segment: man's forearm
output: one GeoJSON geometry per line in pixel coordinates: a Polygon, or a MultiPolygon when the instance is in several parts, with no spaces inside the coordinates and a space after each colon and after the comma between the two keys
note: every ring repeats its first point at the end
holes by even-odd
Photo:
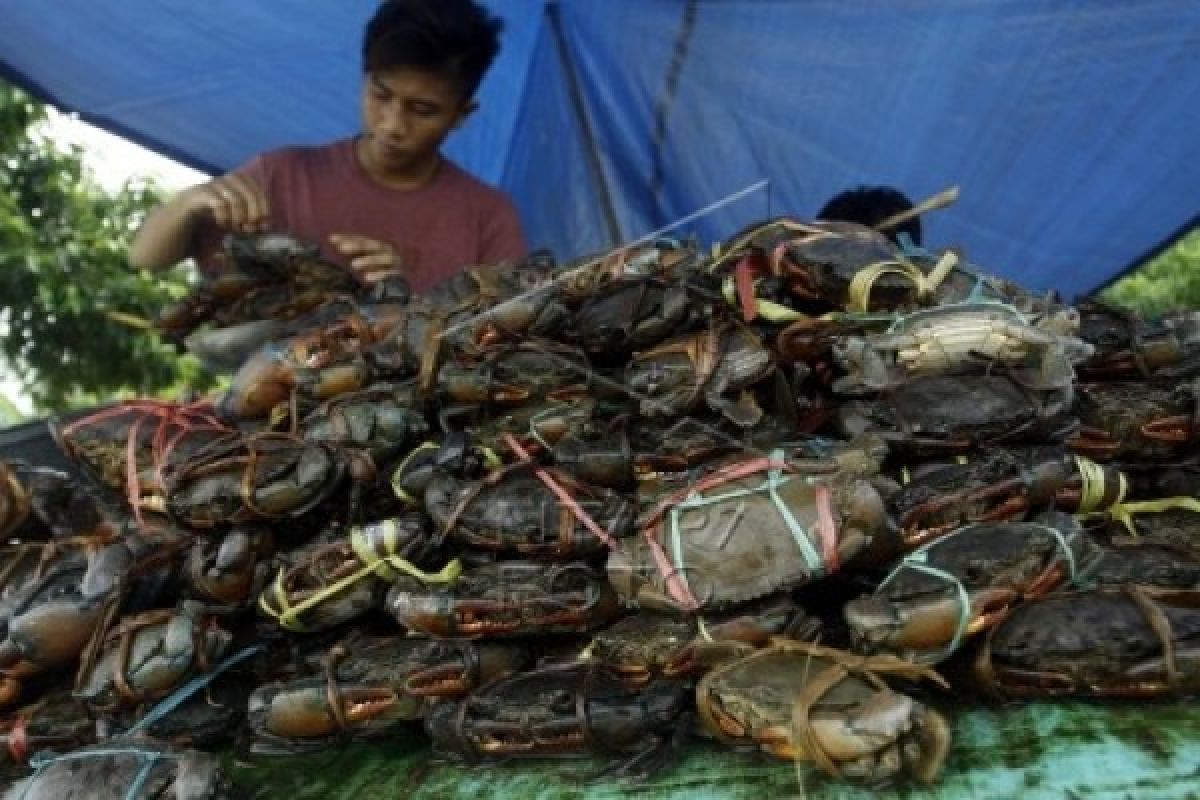
{"type": "Polygon", "coordinates": [[[202,210],[198,208],[189,190],[184,190],[167,203],[150,213],[135,236],[129,251],[129,261],[132,266],[139,269],[159,270],[171,267],[190,256],[202,210]]]}

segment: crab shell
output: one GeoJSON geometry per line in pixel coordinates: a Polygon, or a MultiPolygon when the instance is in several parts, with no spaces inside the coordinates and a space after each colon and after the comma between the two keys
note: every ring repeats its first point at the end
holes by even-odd
{"type": "Polygon", "coordinates": [[[604,577],[581,562],[548,566],[531,562],[505,561],[486,565],[464,572],[453,587],[445,588],[433,586],[397,586],[388,592],[386,607],[400,623],[410,630],[441,638],[518,637],[567,632],[578,633],[592,630],[614,619],[620,613],[616,597],[604,577]]]}
{"type": "Polygon", "coordinates": [[[712,669],[696,686],[697,706],[705,729],[719,739],[739,744],[752,743],[781,759],[814,761],[829,774],[875,783],[895,779],[905,772],[924,783],[932,783],[940,771],[950,745],[949,725],[939,713],[887,687],[880,675],[890,673],[907,678],[924,677],[940,682],[935,673],[890,657],[863,658],[816,645],[777,639],[774,645],[712,669]]]}
{"type": "Polygon", "coordinates": [[[1200,690],[1200,592],[1128,585],[1115,588],[1103,588],[1047,596],[1017,607],[1001,625],[991,631],[974,661],[974,680],[984,688],[1003,697],[1084,696],[1156,697],[1185,695],[1200,690]]]}
{"type": "Polygon", "coordinates": [[[567,491],[591,518],[611,536],[621,538],[632,529],[635,511],[633,504],[621,495],[601,487],[583,484],[564,471],[553,468],[540,468],[530,463],[521,463],[492,472],[480,481],[463,481],[446,472],[435,473],[427,484],[424,497],[425,508],[443,534],[453,541],[471,547],[523,557],[561,561],[593,555],[603,551],[604,544],[547,484],[547,479],[567,491]]]}
{"type": "Polygon", "coordinates": [[[1174,458],[1200,438],[1200,426],[1197,422],[1197,405],[1200,401],[1200,381],[1169,386],[1160,386],[1143,383],[1092,384],[1080,386],[1076,396],[1075,410],[1082,424],[1079,432],[1068,441],[1068,447],[1074,451],[1099,459],[1109,459],[1161,461],[1174,458]]]}
{"type": "Polygon", "coordinates": [[[815,639],[820,634],[820,620],[807,615],[785,592],[776,596],[747,604],[728,614],[694,617],[648,612],[641,612],[625,617],[595,634],[587,651],[594,658],[618,671],[631,685],[644,685],[657,676],[675,678],[705,671],[713,655],[736,650],[741,645],[752,647],[765,645],[772,636],[786,632],[792,637],[807,640],[815,639]]]}
{"type": "Polygon", "coordinates": [[[82,675],[76,695],[94,709],[104,711],[125,708],[165,696],[191,676],[208,668],[221,658],[231,642],[232,636],[209,621],[193,618],[190,614],[152,611],[123,621],[122,625],[107,635],[103,651],[90,671],[82,675]]]}
{"type": "Polygon", "coordinates": [[[1033,440],[1060,441],[1074,431],[1077,421],[1071,413],[1073,385],[1070,375],[1060,384],[1044,389],[1030,390],[1004,374],[951,376],[934,374],[914,377],[870,402],[855,400],[844,403],[838,412],[838,425],[843,435],[851,437],[870,432],[881,436],[896,450],[917,455],[962,453],[982,445],[1033,440]]]}
{"type": "Polygon", "coordinates": [[[596,752],[626,752],[642,750],[666,729],[675,726],[687,705],[687,691],[683,683],[659,680],[639,689],[627,686],[616,673],[596,663],[577,662],[534,670],[497,681],[458,701],[433,706],[425,723],[437,752],[471,760],[580,755],[596,752]]]}
{"type": "Polygon", "coordinates": [[[167,510],[172,519],[188,527],[202,529],[221,528],[233,523],[298,516],[313,509],[336,491],[349,471],[347,462],[329,445],[317,442],[307,442],[285,434],[259,434],[254,436],[223,441],[200,453],[193,460],[167,472],[167,510]]]}
{"type": "Polygon", "coordinates": [[[61,800],[74,794],[86,786],[86,796],[94,798],[127,798],[134,787],[142,790],[135,796],[170,798],[174,800],[231,800],[239,796],[216,755],[178,747],[154,739],[142,738],[133,743],[103,742],[54,759],[31,776],[13,784],[3,796],[4,800],[61,800]]]}
{"type": "Polygon", "coordinates": [[[1050,591],[1075,573],[1082,574],[1097,554],[1080,528],[1069,516],[1059,514],[1053,519],[1054,527],[1043,522],[983,523],[962,527],[906,559],[874,594],[861,596],[845,606],[845,617],[856,650],[867,653],[889,652],[919,663],[937,663],[950,656],[965,639],[998,624],[1015,601],[1050,591]]]}
{"type": "Polygon", "coordinates": [[[764,413],[747,388],[773,373],[774,363],[770,353],[756,334],[741,326],[715,328],[702,332],[672,339],[649,350],[635,354],[625,368],[624,381],[627,390],[639,399],[639,413],[648,417],[675,417],[705,406],[721,413],[739,426],[750,427],[759,422],[764,413]]]}
{"type": "MultiPolygon", "coordinates": [[[[849,474],[814,476],[785,471],[772,493],[763,489],[769,479],[766,469],[708,487],[701,493],[691,486],[662,502],[644,521],[644,536],[621,541],[621,547],[610,552],[607,567],[610,582],[626,605],[678,613],[684,610],[718,611],[783,590],[799,588],[833,571],[863,550],[888,522],[882,499],[872,483],[849,474]],[[801,547],[796,535],[807,537],[807,547],[801,547]],[[686,584],[687,594],[679,591],[680,582],[686,584]],[[780,505],[786,508],[789,517],[781,516],[780,505]]],[[[732,475],[750,462],[730,462],[704,479],[719,478],[723,469],[732,475]]]]}
{"type": "Polygon", "coordinates": [[[999,364],[1022,368],[1031,384],[1061,384],[1064,375],[1071,375],[1071,363],[1091,355],[1093,347],[1079,339],[1045,330],[1031,324],[1013,307],[996,303],[972,303],[917,311],[898,320],[887,333],[865,337],[844,337],[833,345],[833,356],[849,375],[834,382],[834,389],[840,393],[885,390],[914,375],[977,372],[984,366],[999,364]]]}

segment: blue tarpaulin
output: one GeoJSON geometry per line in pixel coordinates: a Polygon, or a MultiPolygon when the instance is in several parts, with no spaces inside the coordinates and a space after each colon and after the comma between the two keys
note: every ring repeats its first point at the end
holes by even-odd
{"type": "MultiPolygon", "coordinates": [[[[761,187],[678,230],[711,241],[770,214],[810,217],[837,191],[859,184],[891,184],[918,200],[953,184],[962,187],[959,203],[926,219],[926,244],[961,246],[972,262],[1037,289],[1059,289],[1068,299],[1102,285],[1197,224],[1200,199],[1200,3],[1189,0],[908,0],[900,4],[845,0],[486,0],[508,23],[503,52],[481,90],[479,114],[447,145],[453,159],[516,197],[530,241],[566,258],[645,235],[755,184],[761,187]]],[[[305,0],[54,0],[0,0],[0,73],[86,120],[211,173],[231,168],[262,149],[341,137],[357,131],[360,33],[376,3],[305,0]]]]}

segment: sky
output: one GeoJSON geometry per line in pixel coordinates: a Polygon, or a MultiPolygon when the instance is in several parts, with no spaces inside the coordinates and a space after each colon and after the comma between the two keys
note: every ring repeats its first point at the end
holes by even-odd
{"type": "MultiPolygon", "coordinates": [[[[51,140],[64,146],[75,144],[82,148],[84,163],[98,183],[107,190],[115,192],[121,188],[128,179],[135,177],[154,177],[161,186],[168,190],[176,190],[204,181],[208,176],[164,157],[122,138],[80,121],[72,115],[64,114],[50,108],[48,121],[39,132],[51,140]]],[[[22,391],[20,383],[0,364],[0,397],[6,398],[21,415],[32,414],[32,404],[22,391]]],[[[0,428],[5,424],[4,402],[0,402],[0,428]]]]}
{"type": "Polygon", "coordinates": [[[49,139],[62,144],[77,144],[83,148],[84,160],[101,186],[111,191],[119,189],[127,179],[136,176],[154,176],[164,188],[177,189],[203,181],[207,176],[126,140],[83,122],[73,116],[50,109],[50,120],[42,131],[49,139]]]}

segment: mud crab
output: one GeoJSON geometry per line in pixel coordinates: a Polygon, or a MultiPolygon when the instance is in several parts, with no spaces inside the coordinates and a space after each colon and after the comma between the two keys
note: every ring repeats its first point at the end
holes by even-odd
{"type": "Polygon", "coordinates": [[[423,719],[432,699],[459,697],[527,664],[526,652],[514,646],[493,643],[447,642],[408,638],[358,638],[335,646],[323,659],[324,676],[264,685],[255,690],[248,702],[252,753],[290,753],[327,746],[332,743],[375,738],[393,732],[397,727],[423,719]]]}
{"type": "Polygon", "coordinates": [[[1053,508],[1066,511],[1095,512],[1123,501],[1128,485],[1126,477],[1115,469],[1099,465],[1081,457],[1066,456],[1059,447],[1047,451],[997,448],[974,454],[963,463],[947,462],[924,464],[889,500],[889,506],[897,516],[900,532],[899,549],[908,551],[941,537],[968,523],[1018,519],[1030,514],[1053,508]]]}
{"type": "Polygon", "coordinates": [[[813,640],[820,634],[821,621],[808,615],[785,594],[746,604],[729,613],[694,617],[648,612],[639,612],[624,618],[595,634],[587,651],[590,656],[617,670],[630,685],[643,686],[655,677],[679,678],[701,672],[709,666],[712,659],[740,645],[747,648],[765,645],[773,636],[780,635],[802,640],[813,640]],[[707,653],[711,648],[721,652],[715,657],[707,653]]]}
{"type": "Polygon", "coordinates": [[[865,548],[888,522],[882,499],[871,482],[829,460],[798,467],[777,452],[768,457],[735,460],[712,469],[695,484],[683,487],[659,502],[641,521],[643,534],[610,553],[607,574],[625,604],[670,611],[720,610],[782,590],[796,588],[835,571],[865,548]]]}
{"type": "Polygon", "coordinates": [[[331,497],[357,462],[351,464],[329,444],[307,441],[285,434],[264,433],[243,437],[234,437],[215,442],[186,462],[166,471],[164,478],[166,490],[166,511],[172,519],[190,528],[201,530],[220,528],[239,523],[299,516],[313,509],[331,497]]]}
{"type": "Polygon", "coordinates": [[[1194,312],[1153,320],[1144,320],[1134,313],[1094,300],[1084,300],[1077,307],[1081,315],[1080,335],[1095,346],[1095,354],[1076,367],[1080,378],[1085,381],[1107,381],[1125,378],[1176,380],[1194,378],[1200,366],[1200,314],[1194,312]]]}
{"type": "Polygon", "coordinates": [[[1043,319],[1041,327],[1032,324],[1013,307],[996,303],[972,303],[917,311],[897,319],[885,333],[865,337],[845,336],[832,346],[833,355],[846,375],[833,382],[835,392],[853,394],[889,389],[916,375],[978,372],[998,363],[1011,368],[1022,383],[1031,386],[1058,386],[1073,379],[1072,363],[1088,357],[1094,349],[1083,340],[1056,331],[1073,327],[1066,317],[1078,324],[1078,314],[1072,310],[1062,311],[1058,317],[1043,319]]]}
{"type": "Polygon", "coordinates": [[[1197,399],[1200,383],[1192,382],[1168,388],[1142,383],[1093,384],[1080,386],[1076,397],[1075,410],[1081,422],[1078,432],[1067,441],[1067,446],[1074,451],[1099,460],[1119,459],[1134,460],[1171,460],[1200,438],[1200,404],[1197,399]]]}
{"type": "Polygon", "coordinates": [[[591,525],[598,525],[608,538],[620,538],[632,531],[635,508],[625,497],[606,489],[582,483],[563,470],[541,467],[528,461],[493,470],[481,480],[463,481],[444,471],[432,476],[425,491],[425,508],[437,526],[439,535],[466,546],[499,553],[561,561],[597,554],[605,548],[605,541],[594,533],[591,525]],[[569,503],[556,490],[565,491],[570,497],[569,503]]]}
{"type": "Polygon", "coordinates": [[[35,761],[32,775],[13,784],[4,795],[5,800],[61,800],[70,796],[81,787],[87,787],[87,796],[96,800],[133,800],[143,798],[172,798],[176,800],[233,800],[238,796],[229,777],[222,771],[219,760],[215,755],[148,739],[101,743],[62,754],[49,754],[35,761]]]}
{"type": "Polygon", "coordinates": [[[686,729],[680,726],[689,703],[685,683],[657,680],[637,690],[625,685],[618,674],[596,663],[577,663],[547,667],[494,682],[460,701],[437,704],[430,710],[425,726],[438,753],[471,761],[610,753],[627,759],[615,769],[619,774],[644,777],[663,765],[664,758],[686,729]]]}
{"type": "Polygon", "coordinates": [[[216,625],[215,619],[189,609],[179,610],[156,610],[125,618],[105,636],[93,661],[85,657],[77,682],[76,695],[94,711],[103,714],[139,706],[162,698],[195,674],[206,672],[220,659],[230,644],[231,635],[216,625]]]}
{"type": "Polygon", "coordinates": [[[773,373],[774,364],[770,353],[757,336],[747,328],[736,326],[715,326],[704,332],[670,340],[647,351],[636,353],[625,368],[624,384],[627,390],[638,399],[640,413],[647,417],[679,416],[706,406],[720,413],[742,427],[749,427],[759,422],[764,413],[748,388],[773,373]]]}
{"type": "Polygon", "coordinates": [[[1072,433],[1078,424],[1072,413],[1073,385],[1069,379],[1054,388],[1036,389],[1025,386],[1004,374],[951,376],[943,375],[918,376],[882,394],[874,401],[851,400],[838,409],[838,426],[843,434],[851,437],[868,432],[881,436],[892,447],[906,454],[928,456],[964,453],[977,446],[1033,440],[1060,441],[1072,433]]]}
{"type": "Polygon", "coordinates": [[[568,632],[577,633],[596,629],[620,615],[616,598],[603,575],[582,563],[548,565],[518,561],[503,561],[466,570],[450,588],[398,586],[389,591],[386,603],[387,610],[407,629],[435,637],[463,639],[528,636],[568,632]]]}
{"type": "Polygon", "coordinates": [[[932,783],[940,772],[950,745],[950,728],[940,713],[888,687],[887,677],[909,680],[925,679],[944,686],[940,676],[926,668],[888,656],[864,657],[809,643],[780,640],[771,646],[710,670],[696,686],[696,703],[705,728],[720,739],[736,744],[755,744],[778,758],[811,762],[828,774],[876,784],[908,774],[923,783],[932,783]]]}
{"type": "Polygon", "coordinates": [[[1102,588],[1047,596],[1017,607],[1001,625],[991,631],[974,660],[974,679],[980,686],[1003,697],[1094,696],[1153,697],[1194,693],[1200,685],[1200,672],[1197,668],[1196,641],[1200,634],[1200,594],[1193,590],[1165,589],[1128,585],[1116,588],[1102,588]]]}
{"type": "Polygon", "coordinates": [[[980,523],[964,526],[910,554],[884,579],[874,594],[861,596],[845,606],[845,616],[856,650],[869,653],[889,652],[916,663],[935,664],[954,654],[966,639],[999,624],[1014,604],[1026,598],[1040,596],[1064,583],[1070,585],[1089,574],[1098,555],[1078,523],[1063,513],[1041,515],[1036,522],[980,523]]]}

